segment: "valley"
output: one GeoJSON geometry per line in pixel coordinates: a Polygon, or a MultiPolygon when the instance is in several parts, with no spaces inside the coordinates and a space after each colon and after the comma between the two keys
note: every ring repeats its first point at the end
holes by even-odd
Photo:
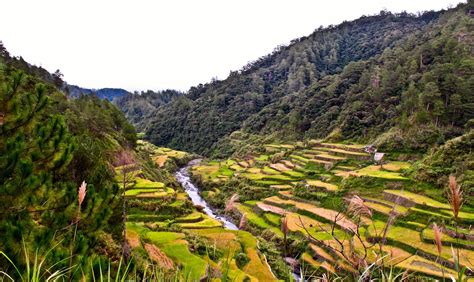
{"type": "MultiPolygon", "coordinates": [[[[134,176],[130,186],[126,191],[128,202],[127,229],[127,237],[133,252],[153,261],[164,271],[164,275],[171,273],[178,278],[181,274],[187,280],[210,279],[225,276],[229,279],[239,281],[247,279],[251,281],[277,281],[267,264],[265,257],[257,252],[258,240],[248,232],[240,229],[231,222],[220,216],[216,216],[207,204],[199,195],[196,187],[190,181],[187,169],[199,162],[191,161],[189,165],[184,166],[175,173],[175,179],[180,184],[173,189],[160,182],[152,182],[143,178],[137,170],[130,171],[134,176]],[[155,209],[160,206],[159,212],[155,209]]],[[[164,148],[158,148],[148,143],[142,143],[150,153],[150,157],[163,166],[170,165],[177,169],[175,162],[185,164],[191,159],[191,155],[186,153],[164,148]],[[167,159],[164,164],[160,161],[164,155],[167,159]]]]}
{"type": "MultiPolygon", "coordinates": [[[[59,69],[53,73],[11,54],[0,40],[0,281],[52,281],[330,281],[474,281],[474,2],[468,1],[440,10],[390,12],[385,9],[373,15],[357,14],[356,19],[315,29],[308,35],[294,39],[220,79],[216,77],[183,90],[160,88],[156,90],[124,90],[120,84],[163,81],[186,83],[187,75],[198,78],[210,64],[194,70],[193,59],[206,57],[200,48],[216,47],[223,32],[204,37],[197,33],[182,47],[172,45],[173,52],[123,37],[111,53],[100,53],[100,59],[88,61],[86,76],[98,83],[117,81],[116,87],[89,87],[66,81],[59,69]],[[116,67],[117,75],[129,74],[123,81],[105,79],[112,72],[104,72],[98,77],[89,73],[102,69],[104,61],[116,67]],[[146,71],[149,62],[162,53],[174,60],[171,67],[158,62],[146,71]],[[116,54],[109,62],[102,56],[116,54]]],[[[86,58],[102,44],[90,44],[76,53],[86,58]]],[[[112,20],[108,26],[122,36],[128,29],[116,29],[112,20]]],[[[233,52],[224,48],[223,66],[233,52]]],[[[273,33],[267,31],[258,37],[264,40],[273,33]]],[[[173,39],[155,46],[169,47],[173,39]]],[[[175,35],[174,24],[165,27],[175,35]]],[[[253,49],[255,41],[242,45],[253,49]]],[[[270,15],[270,4],[262,15],[270,15]]],[[[49,26],[40,32],[51,32],[49,26]]]]}

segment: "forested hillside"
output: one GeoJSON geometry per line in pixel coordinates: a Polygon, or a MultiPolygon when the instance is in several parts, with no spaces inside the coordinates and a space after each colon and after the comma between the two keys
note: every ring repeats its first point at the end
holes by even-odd
{"type": "MultiPolygon", "coordinates": [[[[56,265],[60,269],[73,265],[84,267],[94,265],[99,258],[118,260],[121,256],[121,198],[117,196],[119,190],[112,165],[118,152],[133,149],[136,142],[135,130],[116,107],[109,102],[93,96],[84,96],[77,99],[70,99],[46,79],[48,75],[36,77],[37,66],[23,71],[17,69],[15,61],[0,59],[0,194],[2,198],[0,202],[0,249],[22,270],[27,262],[25,254],[37,252],[47,265],[56,265]],[[87,189],[81,198],[78,188],[84,180],[87,184],[87,189]]],[[[14,269],[2,254],[0,261],[3,270],[14,269]]]]}
{"type": "Polygon", "coordinates": [[[53,74],[10,54],[0,40],[0,281],[97,281],[292,281],[293,277],[331,281],[424,281],[429,278],[465,281],[474,277],[474,161],[474,6],[470,2],[445,11],[411,14],[386,12],[315,30],[311,35],[293,40],[288,46],[279,46],[270,54],[248,64],[225,79],[195,86],[185,93],[174,90],[131,92],[118,88],[87,89],[65,83],[59,70],[53,74]]]}
{"type": "Polygon", "coordinates": [[[417,16],[404,13],[394,14],[387,12],[334,26],[319,29],[309,36],[294,40],[290,45],[276,48],[273,53],[247,65],[242,70],[231,73],[227,79],[193,87],[184,95],[151,114],[147,110],[133,117],[140,129],[145,129],[147,138],[154,143],[206,154],[226,152],[233,152],[236,148],[229,148],[228,135],[237,130],[262,136],[272,136],[278,139],[324,138],[370,142],[389,148],[408,150],[425,150],[432,145],[462,134],[467,123],[474,116],[473,86],[472,31],[473,19],[467,15],[467,6],[463,4],[449,11],[427,12],[417,16]]]}
{"type": "Polygon", "coordinates": [[[63,86],[64,90],[68,95],[68,96],[77,98],[81,95],[90,95],[94,94],[100,98],[105,99],[109,99],[107,100],[111,101],[115,99],[126,95],[130,93],[126,90],[119,88],[109,88],[93,89],[83,88],[78,86],[65,84],[64,88],[63,86]]]}
{"type": "Polygon", "coordinates": [[[114,102],[124,113],[127,118],[139,131],[146,130],[147,127],[151,127],[143,120],[148,120],[155,115],[157,111],[160,107],[173,101],[184,93],[173,90],[167,90],[155,92],[150,90],[139,93],[129,93],[121,97],[117,98],[114,102]]]}
{"type": "MultiPolygon", "coordinates": [[[[232,132],[241,128],[246,120],[273,104],[281,101],[285,104],[296,94],[302,92],[321,79],[339,72],[350,62],[369,58],[382,52],[386,48],[392,46],[406,34],[420,29],[439,15],[434,12],[419,18],[408,15],[397,16],[387,13],[382,13],[378,16],[362,18],[353,22],[347,22],[338,26],[317,30],[310,36],[294,40],[292,44],[278,48],[271,54],[251,63],[238,72],[231,73],[228,79],[191,88],[187,96],[164,108],[149,122],[154,125],[146,132],[151,141],[190,150],[207,153],[215,142],[232,132]],[[181,130],[172,131],[168,128],[180,128],[181,130]]],[[[284,114],[288,113],[289,108],[282,109],[284,114]]],[[[252,126],[261,127],[258,123],[252,126]]]]}
{"type": "Polygon", "coordinates": [[[62,87],[63,83],[62,76],[63,76],[59,69],[56,72],[52,74],[45,69],[31,64],[27,62],[20,56],[16,57],[11,55],[10,53],[4,45],[2,41],[0,41],[0,59],[2,63],[7,64],[16,68],[17,69],[36,77],[37,78],[46,83],[52,84],[58,87],[62,87]]]}
{"type": "Polygon", "coordinates": [[[244,122],[244,129],[253,132],[267,133],[277,131],[298,136],[323,138],[329,135],[331,139],[346,140],[376,140],[377,144],[405,150],[420,149],[424,150],[431,145],[462,133],[467,122],[474,117],[473,76],[474,67],[472,43],[473,38],[472,29],[473,20],[467,16],[463,10],[448,13],[419,32],[415,32],[407,36],[392,48],[385,49],[382,54],[369,59],[349,63],[339,74],[322,78],[305,91],[288,96],[266,107],[244,122]],[[378,136],[390,130],[386,135],[378,136]],[[417,134],[411,134],[413,129],[417,134]]]}

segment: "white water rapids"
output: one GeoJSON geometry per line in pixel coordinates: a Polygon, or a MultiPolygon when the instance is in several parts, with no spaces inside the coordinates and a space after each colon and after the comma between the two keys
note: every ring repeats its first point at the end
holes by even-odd
{"type": "Polygon", "coordinates": [[[199,193],[198,187],[192,183],[189,171],[191,167],[197,164],[202,160],[197,159],[191,161],[184,167],[178,170],[175,174],[177,181],[184,187],[186,192],[191,199],[194,205],[198,205],[203,207],[204,212],[209,216],[223,223],[224,227],[231,230],[238,230],[238,227],[230,221],[225,218],[225,217],[217,215],[215,213],[210,207],[207,202],[203,199],[199,193]]]}

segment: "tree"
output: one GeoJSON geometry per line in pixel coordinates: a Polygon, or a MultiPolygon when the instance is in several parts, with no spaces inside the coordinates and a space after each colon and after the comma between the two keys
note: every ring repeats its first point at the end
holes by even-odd
{"type": "Polygon", "coordinates": [[[116,163],[120,172],[123,204],[122,210],[123,230],[123,242],[122,249],[123,255],[127,260],[130,255],[131,251],[126,238],[126,222],[127,214],[126,207],[127,205],[125,193],[128,188],[134,183],[134,172],[136,169],[135,165],[136,163],[133,154],[129,150],[124,150],[118,153],[116,163]]]}
{"type": "Polygon", "coordinates": [[[408,113],[407,114],[412,116],[416,108],[418,99],[418,93],[419,93],[416,87],[414,82],[411,82],[407,90],[402,93],[402,103],[403,111],[408,113]]]}
{"type": "Polygon", "coordinates": [[[64,120],[59,116],[45,117],[45,109],[49,100],[46,94],[46,87],[41,84],[37,84],[33,92],[25,91],[21,88],[23,79],[23,73],[15,72],[9,83],[2,88],[0,100],[0,111],[4,116],[4,121],[0,128],[0,192],[10,199],[1,202],[6,206],[0,206],[1,212],[25,210],[28,204],[34,204],[36,199],[30,196],[37,191],[44,190],[44,186],[51,185],[52,173],[59,170],[68,164],[72,156],[73,145],[67,142],[69,138],[64,120]]]}
{"type": "Polygon", "coordinates": [[[5,59],[9,58],[10,56],[9,52],[7,50],[4,46],[3,42],[1,40],[0,43],[0,57],[4,58],[5,59]]]}
{"type": "Polygon", "coordinates": [[[27,236],[26,230],[33,225],[33,219],[38,220],[44,214],[54,214],[65,209],[70,204],[61,200],[67,187],[54,178],[70,163],[74,148],[63,117],[48,113],[49,98],[47,86],[41,84],[31,85],[31,81],[21,72],[16,71],[7,77],[7,82],[0,87],[0,111],[4,117],[3,122],[0,126],[0,194],[3,198],[0,202],[0,231],[2,238],[0,245],[7,252],[15,249],[15,241],[18,241],[18,236],[27,236]]]}
{"type": "Polygon", "coordinates": [[[64,83],[63,79],[63,75],[61,71],[58,68],[53,74],[53,82],[56,87],[60,89],[61,89],[64,83]]]}
{"type": "Polygon", "coordinates": [[[442,101],[438,99],[439,100],[435,100],[433,108],[432,113],[435,118],[435,125],[438,126],[440,118],[444,115],[445,111],[444,105],[442,101]]]}
{"type": "Polygon", "coordinates": [[[420,101],[422,106],[425,107],[426,111],[430,111],[433,107],[436,100],[440,99],[441,95],[439,91],[438,86],[433,82],[428,82],[425,86],[421,96],[420,97],[421,101],[420,101]]]}

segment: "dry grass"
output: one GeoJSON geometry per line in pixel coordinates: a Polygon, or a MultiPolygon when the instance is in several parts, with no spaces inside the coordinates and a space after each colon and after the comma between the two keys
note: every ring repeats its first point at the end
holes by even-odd
{"type": "Polygon", "coordinates": [[[307,180],[307,184],[314,187],[323,188],[329,191],[330,191],[334,192],[338,190],[338,188],[336,185],[324,182],[317,180],[307,180]]]}
{"type": "Polygon", "coordinates": [[[235,208],[235,204],[238,200],[239,199],[238,194],[233,194],[229,200],[226,203],[224,212],[227,213],[231,211],[235,208]]]}
{"type": "Polygon", "coordinates": [[[383,164],[383,169],[391,171],[397,172],[404,169],[408,169],[411,166],[410,163],[398,161],[392,161],[385,164],[383,164]]]}
{"type": "Polygon", "coordinates": [[[220,229],[215,228],[211,229],[201,229],[193,230],[193,233],[199,234],[201,236],[208,238],[211,244],[215,244],[217,248],[226,249],[236,249],[240,247],[240,245],[237,241],[237,235],[232,232],[227,232],[223,229],[219,228],[220,229]]]}
{"type": "Polygon", "coordinates": [[[241,218],[239,224],[239,228],[240,230],[244,230],[246,228],[247,224],[247,217],[245,213],[241,216],[241,218]]]}
{"type": "Polygon", "coordinates": [[[156,156],[154,159],[155,162],[160,168],[164,166],[168,158],[168,156],[166,155],[159,155],[161,156],[156,156]]]}
{"type": "Polygon", "coordinates": [[[269,167],[275,170],[282,172],[292,170],[283,164],[281,163],[273,163],[275,164],[270,164],[269,167]]]}
{"type": "Polygon", "coordinates": [[[86,183],[84,180],[78,190],[78,203],[79,207],[81,206],[84,199],[86,195],[87,190],[86,189],[87,184],[86,183]]]}
{"type": "Polygon", "coordinates": [[[174,268],[174,264],[172,260],[157,247],[156,246],[151,244],[146,243],[145,242],[144,247],[148,254],[151,259],[158,264],[159,267],[163,269],[172,269],[174,268]]]}
{"type": "Polygon", "coordinates": [[[281,160],[280,163],[284,164],[286,167],[291,168],[295,168],[296,166],[295,164],[288,160],[281,160]]]}
{"type": "Polygon", "coordinates": [[[357,225],[354,223],[344,215],[336,211],[323,208],[317,207],[311,204],[296,201],[292,200],[284,200],[276,196],[273,196],[264,200],[269,203],[273,203],[294,206],[296,206],[298,209],[306,211],[332,222],[336,221],[335,222],[337,225],[346,230],[354,231],[357,229],[357,225]]]}
{"type": "Polygon", "coordinates": [[[434,235],[434,240],[436,244],[438,252],[438,255],[441,256],[442,249],[441,232],[440,228],[439,227],[435,222],[432,227],[434,235]]]}
{"type": "Polygon", "coordinates": [[[279,207],[271,206],[273,205],[266,204],[262,202],[257,202],[256,206],[262,210],[262,211],[269,212],[280,215],[285,215],[286,211],[283,209],[279,207]]]}
{"type": "Polygon", "coordinates": [[[355,195],[348,199],[349,204],[348,208],[348,212],[353,215],[357,217],[366,216],[371,217],[372,213],[368,206],[365,205],[364,200],[357,195],[355,195]]]}
{"type": "Polygon", "coordinates": [[[130,247],[135,248],[139,247],[140,245],[140,238],[138,233],[132,230],[128,229],[127,230],[127,239],[130,246],[130,247]]]}

